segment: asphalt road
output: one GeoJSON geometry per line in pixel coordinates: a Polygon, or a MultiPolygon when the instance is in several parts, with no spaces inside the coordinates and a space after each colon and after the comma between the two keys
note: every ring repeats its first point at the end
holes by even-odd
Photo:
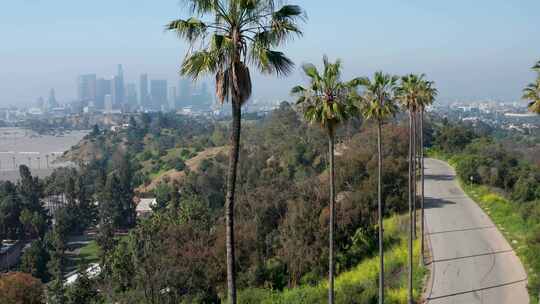
{"type": "Polygon", "coordinates": [[[524,268],[508,243],[494,224],[475,202],[468,197],[458,185],[453,169],[444,162],[426,158],[425,201],[426,227],[427,239],[430,244],[432,255],[432,274],[426,295],[430,304],[474,304],[478,303],[489,304],[525,304],[529,303],[528,293],[526,288],[527,278],[524,268]]]}

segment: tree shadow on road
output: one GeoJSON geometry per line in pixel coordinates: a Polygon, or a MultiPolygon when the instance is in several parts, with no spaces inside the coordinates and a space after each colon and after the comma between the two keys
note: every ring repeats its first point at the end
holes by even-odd
{"type": "Polygon", "coordinates": [[[429,175],[425,175],[425,179],[427,180],[444,181],[448,181],[456,179],[454,175],[439,174],[441,175],[433,175],[427,174],[429,175]]]}
{"type": "Polygon", "coordinates": [[[457,203],[447,200],[438,198],[426,197],[425,196],[424,203],[424,208],[427,209],[431,209],[442,208],[447,205],[454,205],[457,203]]]}

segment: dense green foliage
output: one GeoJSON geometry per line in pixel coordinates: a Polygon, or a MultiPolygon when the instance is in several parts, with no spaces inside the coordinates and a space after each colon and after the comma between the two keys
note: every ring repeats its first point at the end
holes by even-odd
{"type": "Polygon", "coordinates": [[[43,185],[37,178],[33,178],[27,166],[20,166],[20,180],[16,185],[10,182],[4,182],[0,183],[0,240],[5,239],[21,239],[41,237],[46,233],[48,218],[42,203],[41,199],[43,195],[43,185]]]}
{"type": "MultiPolygon", "coordinates": [[[[406,303],[408,294],[405,287],[406,273],[402,271],[407,267],[408,251],[407,253],[408,221],[407,216],[393,216],[385,221],[385,254],[386,292],[385,303],[406,303]]],[[[377,303],[377,283],[376,279],[380,270],[377,256],[364,259],[349,270],[342,273],[336,278],[336,303],[348,304],[353,303],[377,303]]],[[[250,288],[240,292],[240,303],[253,304],[257,303],[270,304],[291,303],[322,304],[327,302],[326,295],[327,283],[324,281],[317,284],[306,284],[296,288],[280,290],[275,290],[259,288],[250,288]]],[[[414,283],[414,297],[416,301],[420,296],[425,270],[420,268],[415,272],[414,283]]],[[[414,250],[415,259],[419,257],[419,242],[416,240],[414,250]]]]}
{"type": "MultiPolygon", "coordinates": [[[[225,250],[223,215],[226,159],[225,151],[203,158],[195,169],[184,167],[182,183],[161,183],[147,195],[155,195],[159,200],[152,216],[134,221],[133,215],[135,187],[144,185],[136,176],[146,171],[145,164],[139,165],[145,154],[165,160],[175,154],[186,163],[212,149],[226,144],[226,129],[220,121],[213,122],[168,114],[144,115],[132,119],[128,128],[115,132],[96,129],[71,153],[80,157],[80,169],[60,169],[45,179],[25,178],[26,183],[36,184],[21,186],[17,198],[57,207],[50,216],[55,218],[55,226],[46,226],[45,236],[34,242],[23,258],[22,269],[39,277],[45,282],[50,281],[50,301],[57,299],[67,304],[72,298],[83,303],[92,303],[76,296],[77,285],[62,288],[61,283],[70,262],[66,257],[70,237],[98,224],[97,242],[100,247],[99,258],[102,269],[100,277],[85,277],[79,284],[92,295],[92,290],[100,290],[104,298],[95,300],[146,303],[214,303],[224,298],[226,288],[224,260],[225,250]],[[80,151],[89,143],[95,144],[96,158],[88,161],[80,151]],[[43,190],[33,199],[27,192],[32,187],[43,190]],[[118,236],[124,229],[131,229],[126,237],[118,236]]],[[[268,117],[246,123],[238,180],[239,187],[236,210],[238,287],[242,290],[248,287],[279,291],[297,287],[322,286],[327,271],[328,217],[329,213],[327,195],[328,180],[326,172],[327,156],[326,138],[321,130],[308,127],[291,105],[284,103],[268,117]]],[[[359,120],[352,120],[336,133],[336,254],[336,270],[338,275],[373,257],[377,247],[377,224],[376,199],[377,137],[376,128],[368,124],[360,128],[359,120]]],[[[385,151],[383,190],[386,201],[385,216],[402,212],[406,207],[407,160],[406,128],[390,124],[383,132],[385,151]]],[[[12,192],[17,193],[17,186],[7,183],[2,185],[12,192]]],[[[388,248],[393,251],[397,243],[388,240],[388,248]]],[[[336,298],[342,297],[338,281],[336,298]]]]}
{"type": "MultiPolygon", "coordinates": [[[[254,287],[278,290],[319,283],[327,272],[328,214],[327,196],[325,190],[327,186],[325,137],[320,130],[308,128],[291,106],[285,103],[267,118],[249,125],[244,134],[239,175],[239,185],[236,215],[238,271],[239,288],[254,287]]],[[[222,262],[225,252],[223,206],[224,171],[228,160],[222,154],[206,160],[202,170],[188,171],[185,179],[178,189],[172,186],[159,186],[157,190],[160,206],[150,218],[140,221],[127,238],[117,240],[105,256],[103,279],[108,283],[100,288],[110,300],[148,303],[197,302],[212,303],[225,296],[225,268],[222,262]]],[[[376,143],[375,128],[369,127],[359,130],[354,120],[337,134],[339,155],[336,160],[337,210],[336,232],[337,272],[342,273],[374,254],[377,237],[376,230],[376,143]]],[[[400,212],[405,209],[406,160],[405,128],[389,126],[384,135],[387,152],[386,170],[383,177],[387,208],[386,214],[400,212]]],[[[192,140],[196,142],[205,136],[213,136],[215,128],[192,140]]],[[[213,147],[213,141],[207,141],[207,147],[213,147]]]]}

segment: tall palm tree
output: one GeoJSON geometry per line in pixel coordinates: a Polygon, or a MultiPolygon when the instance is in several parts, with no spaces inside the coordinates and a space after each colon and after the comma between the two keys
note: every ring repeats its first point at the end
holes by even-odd
{"type": "Polygon", "coordinates": [[[399,77],[386,74],[382,72],[376,72],[371,80],[368,78],[361,78],[359,82],[364,88],[364,92],[362,96],[360,108],[365,118],[375,120],[377,124],[378,150],[378,222],[380,266],[379,279],[379,304],[384,303],[384,271],[383,228],[384,199],[382,196],[382,164],[383,160],[382,141],[382,127],[385,120],[390,117],[395,115],[398,110],[395,98],[397,84],[399,77]]]}
{"type": "Polygon", "coordinates": [[[285,5],[278,8],[277,1],[269,0],[184,0],[194,17],[175,20],[169,23],[166,29],[177,33],[180,38],[185,40],[191,45],[183,61],[180,74],[196,80],[205,75],[211,74],[215,76],[216,84],[216,96],[221,103],[230,98],[232,109],[231,145],[226,192],[226,239],[228,300],[232,303],[237,303],[234,237],[234,213],[235,191],[240,144],[241,118],[241,107],[250,98],[252,87],[249,65],[266,74],[288,75],[295,64],[281,52],[274,50],[293,37],[302,35],[298,22],[304,20],[305,14],[299,6],[285,5]]]}
{"type": "Polygon", "coordinates": [[[523,91],[523,99],[530,101],[529,106],[528,106],[530,111],[535,113],[540,114],[540,60],[532,69],[537,72],[537,77],[535,82],[528,84],[526,88],[523,91]]]}
{"type": "Polygon", "coordinates": [[[423,81],[421,88],[421,97],[419,101],[420,127],[419,137],[420,139],[420,159],[421,181],[421,249],[421,264],[424,265],[425,259],[424,255],[425,221],[424,203],[425,195],[424,186],[425,188],[425,182],[424,151],[424,116],[425,108],[433,103],[435,99],[438,94],[438,90],[434,86],[434,82],[430,81],[423,81]]]}
{"type": "Polygon", "coordinates": [[[340,124],[349,119],[355,112],[354,100],[356,99],[355,89],[359,84],[359,79],[354,79],[347,82],[342,82],[341,77],[342,62],[338,60],[334,63],[329,62],[327,57],[323,56],[323,70],[321,74],[313,64],[304,64],[302,68],[305,74],[310,80],[309,86],[296,86],[291,91],[292,94],[298,97],[297,103],[301,108],[304,113],[305,119],[312,124],[318,124],[327,133],[329,150],[330,207],[329,230],[329,280],[328,303],[334,304],[334,274],[335,270],[334,251],[335,204],[335,184],[334,161],[334,153],[335,133],[340,124]]]}
{"type": "Polygon", "coordinates": [[[412,292],[413,288],[413,239],[416,226],[415,219],[413,214],[414,210],[415,199],[413,198],[414,190],[414,184],[416,179],[415,175],[414,160],[415,156],[414,151],[414,124],[415,120],[414,117],[417,110],[418,101],[421,94],[421,88],[424,75],[418,75],[410,74],[402,77],[400,85],[398,88],[398,97],[403,107],[408,111],[409,115],[409,181],[408,185],[409,217],[409,238],[408,247],[409,259],[408,288],[408,303],[413,304],[413,296],[412,292]]]}

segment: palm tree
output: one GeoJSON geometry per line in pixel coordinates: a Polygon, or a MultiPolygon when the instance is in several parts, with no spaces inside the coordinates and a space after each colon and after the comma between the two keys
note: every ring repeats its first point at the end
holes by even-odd
{"type": "Polygon", "coordinates": [[[307,121],[313,124],[319,124],[322,129],[326,131],[328,137],[329,155],[330,204],[329,233],[329,286],[328,299],[330,304],[334,303],[334,273],[335,269],[334,254],[335,199],[334,149],[335,137],[335,132],[339,125],[349,119],[355,112],[354,99],[356,99],[355,89],[359,84],[359,79],[354,79],[348,82],[341,82],[341,70],[342,64],[339,59],[334,63],[330,63],[325,55],[323,59],[324,69],[321,75],[313,64],[304,64],[302,68],[304,72],[310,81],[309,87],[299,86],[294,87],[291,91],[292,94],[298,97],[297,103],[301,108],[307,121]]]}
{"type": "Polygon", "coordinates": [[[379,248],[380,262],[379,285],[379,304],[384,303],[384,261],[383,238],[383,209],[384,207],[382,193],[382,163],[383,159],[382,142],[382,128],[384,121],[398,111],[398,107],[395,101],[395,95],[397,84],[399,78],[382,72],[376,72],[372,80],[365,78],[360,79],[360,85],[364,87],[364,93],[362,97],[362,103],[360,106],[363,116],[367,119],[371,119],[377,121],[378,151],[378,200],[379,248]]]}
{"type": "Polygon", "coordinates": [[[414,117],[417,110],[418,101],[420,97],[422,83],[424,75],[417,75],[411,74],[402,77],[400,85],[398,89],[398,97],[402,105],[409,112],[409,186],[408,184],[409,218],[410,222],[409,229],[409,238],[408,247],[409,259],[408,288],[408,300],[409,304],[413,303],[412,285],[413,281],[413,244],[414,232],[416,228],[415,218],[413,214],[415,199],[413,198],[414,184],[416,179],[414,165],[414,136],[414,124],[415,120],[414,117]]]}
{"type": "Polygon", "coordinates": [[[528,84],[526,88],[523,91],[523,99],[531,101],[528,106],[530,111],[535,113],[540,114],[540,60],[532,69],[538,73],[536,80],[532,83],[528,84]]]}
{"type": "Polygon", "coordinates": [[[424,114],[425,108],[433,103],[435,99],[438,94],[438,90],[434,86],[434,82],[428,81],[424,81],[421,88],[421,97],[419,100],[419,108],[418,110],[420,114],[420,157],[421,179],[421,190],[422,188],[421,197],[421,263],[423,266],[425,261],[424,254],[425,221],[424,204],[424,197],[425,193],[424,189],[425,185],[424,175],[425,171],[424,162],[424,114]]]}
{"type": "Polygon", "coordinates": [[[275,0],[184,0],[194,17],[175,20],[166,25],[166,29],[177,33],[180,38],[185,40],[191,45],[183,61],[180,74],[196,80],[205,75],[210,74],[215,75],[217,99],[222,103],[230,98],[232,109],[231,145],[226,192],[226,239],[228,300],[232,303],[237,303],[236,288],[234,233],[234,213],[235,191],[240,144],[241,120],[241,107],[250,98],[252,87],[249,65],[266,74],[288,75],[294,67],[294,63],[281,52],[273,50],[293,37],[303,35],[297,23],[304,20],[305,15],[300,7],[295,5],[283,5],[279,9],[275,0]]]}

